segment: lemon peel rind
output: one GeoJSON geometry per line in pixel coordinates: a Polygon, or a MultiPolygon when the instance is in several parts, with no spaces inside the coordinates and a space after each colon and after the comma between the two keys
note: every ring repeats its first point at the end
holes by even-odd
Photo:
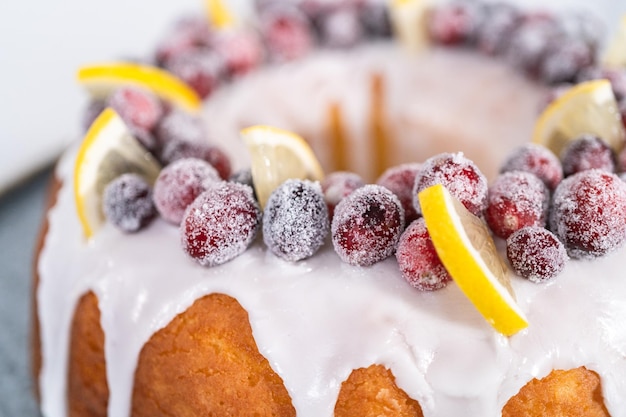
{"type": "MultiPolygon", "coordinates": [[[[442,262],[461,290],[494,329],[506,336],[511,336],[528,326],[528,321],[516,302],[508,284],[502,282],[493,274],[492,270],[477,252],[465,231],[465,227],[457,216],[442,216],[441,213],[448,213],[460,210],[466,210],[460,203],[456,206],[453,198],[443,185],[439,184],[428,188],[419,193],[419,198],[426,225],[436,250],[442,262]],[[460,239],[462,244],[449,243],[454,239],[460,239]]],[[[487,234],[494,251],[495,247],[487,230],[487,234]]],[[[505,274],[502,279],[507,279],[505,274]]]]}
{"type": "Polygon", "coordinates": [[[197,112],[201,109],[202,101],[196,93],[184,82],[172,74],[162,69],[146,65],[118,62],[98,64],[81,67],[78,71],[76,76],[79,83],[97,97],[111,92],[111,86],[130,84],[147,89],[163,99],[176,104],[186,110],[192,112],[197,112]]]}
{"type": "Polygon", "coordinates": [[[208,19],[215,28],[220,29],[226,29],[231,27],[235,25],[235,20],[233,15],[224,2],[224,0],[205,0],[205,5],[208,19]]]}

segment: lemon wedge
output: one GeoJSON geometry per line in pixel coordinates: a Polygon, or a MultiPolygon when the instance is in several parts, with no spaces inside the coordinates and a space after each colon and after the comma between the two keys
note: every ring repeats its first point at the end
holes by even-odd
{"type": "Polygon", "coordinates": [[[92,124],[79,148],[75,162],[74,171],[74,195],[78,215],[86,236],[90,238],[105,220],[102,208],[102,194],[107,184],[121,174],[132,172],[141,175],[151,184],[156,180],[161,168],[159,164],[145,148],[134,138],[121,118],[114,110],[107,108],[101,114],[92,124]]]}
{"type": "Polygon", "coordinates": [[[533,142],[546,146],[558,156],[570,141],[577,138],[583,134],[590,134],[595,135],[602,139],[618,153],[623,147],[626,136],[616,100],[609,80],[602,79],[584,82],[573,87],[554,101],[545,109],[536,122],[533,134],[533,142]]]}
{"type": "Polygon", "coordinates": [[[251,155],[251,171],[254,187],[260,204],[263,208],[272,191],[285,181],[292,178],[299,179],[308,179],[314,181],[321,181],[324,176],[321,166],[312,150],[306,141],[297,134],[284,130],[267,126],[254,126],[242,130],[240,134],[251,155]]]}
{"type": "Polygon", "coordinates": [[[390,16],[395,33],[402,44],[412,51],[419,51],[424,49],[430,44],[427,29],[427,14],[432,2],[428,0],[391,0],[389,5],[390,9],[390,16]]]}
{"type": "Polygon", "coordinates": [[[620,68],[626,68],[626,14],[622,16],[617,32],[606,51],[603,61],[606,66],[620,68]]]}
{"type": "Polygon", "coordinates": [[[125,85],[134,85],[149,90],[164,100],[175,104],[188,111],[197,112],[201,106],[201,99],[187,84],[168,72],[157,67],[132,63],[113,62],[86,66],[80,68],[77,74],[78,81],[92,96],[101,98],[109,96],[116,89],[125,85]]]}
{"type": "Polygon", "coordinates": [[[223,29],[231,27],[234,25],[234,17],[233,15],[223,0],[205,0],[206,4],[206,9],[208,13],[209,20],[215,28],[219,29],[223,29]]]}
{"type": "Polygon", "coordinates": [[[426,225],[438,255],[455,282],[483,316],[498,332],[510,336],[527,327],[528,322],[516,302],[506,268],[496,249],[495,244],[485,224],[480,219],[469,212],[457,199],[453,197],[443,185],[438,184],[421,191],[418,195],[426,225]]]}

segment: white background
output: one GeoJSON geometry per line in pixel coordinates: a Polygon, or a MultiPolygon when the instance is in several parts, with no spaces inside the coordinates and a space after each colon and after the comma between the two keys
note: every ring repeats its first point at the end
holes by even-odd
{"type": "MultiPolygon", "coordinates": [[[[151,51],[157,41],[176,17],[191,12],[203,12],[203,0],[107,0],[98,2],[91,0],[0,0],[0,192],[56,157],[63,147],[79,136],[80,114],[86,99],[85,95],[75,83],[74,74],[81,64],[127,57],[140,57],[151,51]]],[[[626,12],[626,0],[571,1],[565,0],[525,0],[529,6],[558,8],[563,5],[568,8],[576,7],[591,8],[611,25],[615,25],[621,14],[626,12]]],[[[244,4],[254,0],[237,0],[244,4]]]]}

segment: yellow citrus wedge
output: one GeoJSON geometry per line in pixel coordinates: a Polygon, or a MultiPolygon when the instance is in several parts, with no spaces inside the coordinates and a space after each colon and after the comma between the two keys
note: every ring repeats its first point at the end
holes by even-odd
{"type": "Polygon", "coordinates": [[[472,214],[455,198],[447,190],[442,184],[429,187],[418,194],[419,199],[426,225],[438,255],[455,282],[483,316],[498,332],[510,336],[527,327],[528,322],[516,302],[507,271],[484,222],[472,214]]]}
{"type": "Polygon", "coordinates": [[[206,8],[208,14],[209,20],[215,28],[222,29],[228,28],[233,26],[235,21],[233,15],[227,6],[224,0],[205,0],[206,8]]]}
{"type": "Polygon", "coordinates": [[[399,39],[402,44],[412,51],[419,51],[425,49],[429,44],[429,40],[427,30],[427,14],[431,4],[430,0],[390,0],[390,16],[394,30],[399,39]]]}
{"type": "Polygon", "coordinates": [[[107,184],[121,174],[132,172],[141,175],[151,184],[156,180],[161,168],[159,164],[145,148],[134,138],[121,118],[114,110],[106,108],[90,127],[77,153],[74,169],[74,193],[77,212],[85,233],[88,238],[92,237],[105,220],[102,208],[102,194],[107,184]]]}
{"type": "Polygon", "coordinates": [[[617,32],[608,47],[604,56],[603,61],[605,65],[618,68],[626,68],[626,14],[622,16],[617,32]]]}
{"type": "Polygon", "coordinates": [[[260,204],[263,208],[273,190],[286,180],[291,178],[321,181],[324,175],[321,166],[312,150],[306,141],[295,133],[268,126],[254,126],[241,130],[241,137],[248,148],[251,156],[251,172],[255,190],[260,204]]]}
{"type": "Polygon", "coordinates": [[[598,136],[618,153],[623,147],[626,136],[617,103],[609,81],[603,79],[581,83],[573,87],[554,101],[545,109],[536,122],[533,134],[533,142],[546,146],[559,156],[568,143],[583,134],[590,134],[598,136]]]}
{"type": "Polygon", "coordinates": [[[114,62],[85,66],[80,68],[77,74],[78,81],[92,96],[102,98],[108,96],[116,89],[126,85],[133,85],[149,90],[164,100],[175,104],[186,110],[196,112],[201,108],[201,99],[187,84],[165,70],[152,66],[132,63],[114,62]]]}

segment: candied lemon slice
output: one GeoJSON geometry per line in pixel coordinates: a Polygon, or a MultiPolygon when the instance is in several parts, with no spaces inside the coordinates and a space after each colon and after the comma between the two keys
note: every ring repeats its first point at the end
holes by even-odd
{"type": "Polygon", "coordinates": [[[390,15],[393,27],[401,43],[412,51],[418,51],[426,48],[429,44],[429,39],[427,31],[427,14],[431,5],[431,1],[427,0],[391,0],[390,5],[390,15]]]}
{"type": "Polygon", "coordinates": [[[469,212],[457,199],[453,197],[443,185],[438,184],[421,191],[419,197],[424,219],[435,248],[443,264],[459,287],[488,322],[499,332],[508,336],[512,335],[528,326],[528,322],[516,302],[505,265],[498,253],[493,240],[484,222],[469,212]]]}
{"type": "Polygon", "coordinates": [[[260,204],[263,208],[272,191],[286,180],[291,178],[321,181],[324,175],[320,164],[307,142],[297,134],[284,130],[267,126],[254,126],[241,130],[241,137],[248,148],[251,156],[251,172],[255,190],[260,204]]]}
{"type": "Polygon", "coordinates": [[[133,136],[121,118],[114,110],[106,108],[90,127],[77,153],[74,170],[74,195],[78,215],[86,236],[90,238],[103,223],[105,218],[102,209],[102,194],[107,184],[121,174],[132,172],[141,175],[151,184],[156,180],[161,168],[159,164],[152,156],[133,136]]]}
{"type": "Polygon", "coordinates": [[[205,0],[206,9],[208,13],[209,20],[213,26],[219,29],[223,29],[231,27],[234,25],[234,17],[233,15],[227,6],[224,0],[205,0]]]}
{"type": "Polygon", "coordinates": [[[534,128],[533,141],[547,147],[559,156],[568,143],[583,134],[590,134],[598,136],[617,152],[624,147],[625,133],[618,106],[609,81],[603,79],[581,83],[573,87],[550,104],[539,117],[534,128]]]}
{"type": "Polygon", "coordinates": [[[77,74],[78,82],[89,91],[92,96],[101,98],[109,96],[116,89],[126,85],[134,85],[149,90],[164,100],[175,104],[186,110],[194,112],[199,110],[201,106],[201,99],[187,84],[168,72],[157,67],[132,63],[114,62],[84,66],[80,68],[77,74]]]}
{"type": "Polygon", "coordinates": [[[603,60],[605,65],[612,67],[622,68],[626,68],[626,14],[622,16],[617,32],[608,47],[603,60]]]}

